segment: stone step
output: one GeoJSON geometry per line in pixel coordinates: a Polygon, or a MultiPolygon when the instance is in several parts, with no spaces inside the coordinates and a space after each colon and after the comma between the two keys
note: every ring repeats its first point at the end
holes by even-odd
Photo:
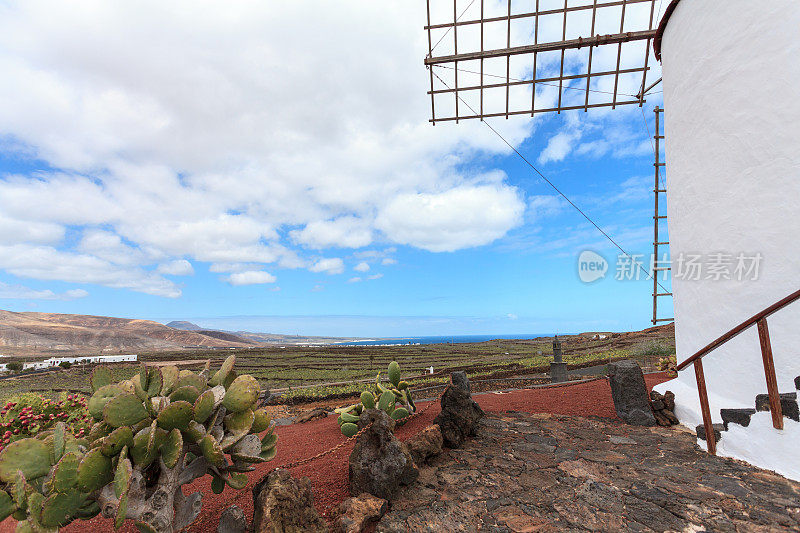
{"type": "MultiPolygon", "coordinates": [[[[782,410],[784,416],[796,421],[800,421],[800,410],[798,407],[797,396],[797,392],[792,392],[790,393],[781,393],[780,398],[782,410]]],[[[769,400],[769,394],[758,394],[756,397],[755,407],[757,411],[770,411],[769,400]]]]}
{"type": "MultiPolygon", "coordinates": [[[[725,426],[720,423],[713,424],[713,429],[716,442],[719,442],[722,437],[722,432],[725,431],[725,426]]],[[[702,440],[706,440],[705,425],[701,424],[696,427],[696,434],[698,438],[702,440]]]]}
{"type": "Polygon", "coordinates": [[[729,428],[729,423],[734,423],[745,427],[749,426],[752,414],[755,414],[756,410],[752,408],[740,408],[736,409],[721,409],[720,412],[724,428],[727,432],[729,428]]]}

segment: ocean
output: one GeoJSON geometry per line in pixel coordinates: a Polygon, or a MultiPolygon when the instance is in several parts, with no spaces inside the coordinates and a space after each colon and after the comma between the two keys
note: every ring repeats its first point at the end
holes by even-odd
{"type": "Polygon", "coordinates": [[[409,337],[385,339],[355,341],[338,343],[334,343],[335,345],[350,346],[387,346],[410,345],[438,344],[449,343],[476,343],[499,339],[510,340],[553,336],[554,334],[533,333],[531,334],[501,335],[462,335],[440,336],[431,336],[409,337]]]}

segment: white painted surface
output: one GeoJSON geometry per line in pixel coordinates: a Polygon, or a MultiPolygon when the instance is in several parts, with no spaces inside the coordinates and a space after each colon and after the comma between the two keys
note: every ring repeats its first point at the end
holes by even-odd
{"type": "MultiPolygon", "coordinates": [[[[128,362],[134,362],[138,360],[138,356],[134,354],[126,354],[124,355],[79,356],[75,357],[65,357],[49,358],[45,360],[27,363],[23,363],[23,369],[43,369],[57,366],[62,362],[68,362],[72,364],[81,363],[105,363],[128,362]]],[[[0,370],[6,370],[8,364],[0,364],[0,370]]]]}
{"type": "MultiPolygon", "coordinates": [[[[771,0],[765,3],[748,0],[685,0],[678,5],[664,32],[662,51],[665,114],[669,236],[673,261],[682,253],[761,253],[763,257],[758,281],[673,280],[677,352],[680,361],[742,321],[800,287],[800,250],[798,246],[800,231],[800,3],[796,0],[771,0]]],[[[720,408],[753,407],[755,395],[766,391],[757,333],[754,327],[703,359],[713,419],[718,422],[720,408]]],[[[723,436],[723,452],[800,480],[800,453],[781,454],[778,463],[767,461],[770,450],[786,446],[790,434],[797,437],[797,430],[760,432],[760,424],[723,436]]],[[[793,378],[800,375],[800,302],[768,319],[780,391],[794,391],[793,378]]],[[[678,418],[693,429],[701,420],[695,378],[691,368],[680,373],[679,379],[658,390],[672,389],[676,394],[678,418]]]]}

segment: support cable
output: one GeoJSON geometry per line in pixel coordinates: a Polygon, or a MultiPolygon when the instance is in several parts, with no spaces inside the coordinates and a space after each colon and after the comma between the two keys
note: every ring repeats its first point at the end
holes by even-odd
{"type": "MultiPolygon", "coordinates": [[[[487,121],[481,121],[537,174],[576,210],[608,240],[627,257],[633,262],[635,261],[632,255],[627,252],[606,232],[566,195],[520,152],[510,143],[487,121]]],[[[647,271],[641,263],[636,263],[640,270],[646,274],[648,279],[655,279],[657,284],[666,292],[669,291],[664,287],[647,271]]],[[[468,102],[467,102],[456,93],[460,101],[475,114],[477,113],[468,102]]],[[[434,76],[446,87],[450,89],[446,82],[434,72],[432,71],[434,76]]]]}

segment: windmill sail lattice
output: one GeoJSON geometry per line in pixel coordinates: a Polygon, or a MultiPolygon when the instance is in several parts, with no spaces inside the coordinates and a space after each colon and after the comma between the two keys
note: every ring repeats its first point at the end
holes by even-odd
{"type": "Polygon", "coordinates": [[[655,0],[497,0],[427,0],[428,14],[427,34],[429,47],[425,63],[430,72],[431,122],[518,115],[609,107],[643,103],[651,52],[650,44],[655,35],[655,0]]]}

